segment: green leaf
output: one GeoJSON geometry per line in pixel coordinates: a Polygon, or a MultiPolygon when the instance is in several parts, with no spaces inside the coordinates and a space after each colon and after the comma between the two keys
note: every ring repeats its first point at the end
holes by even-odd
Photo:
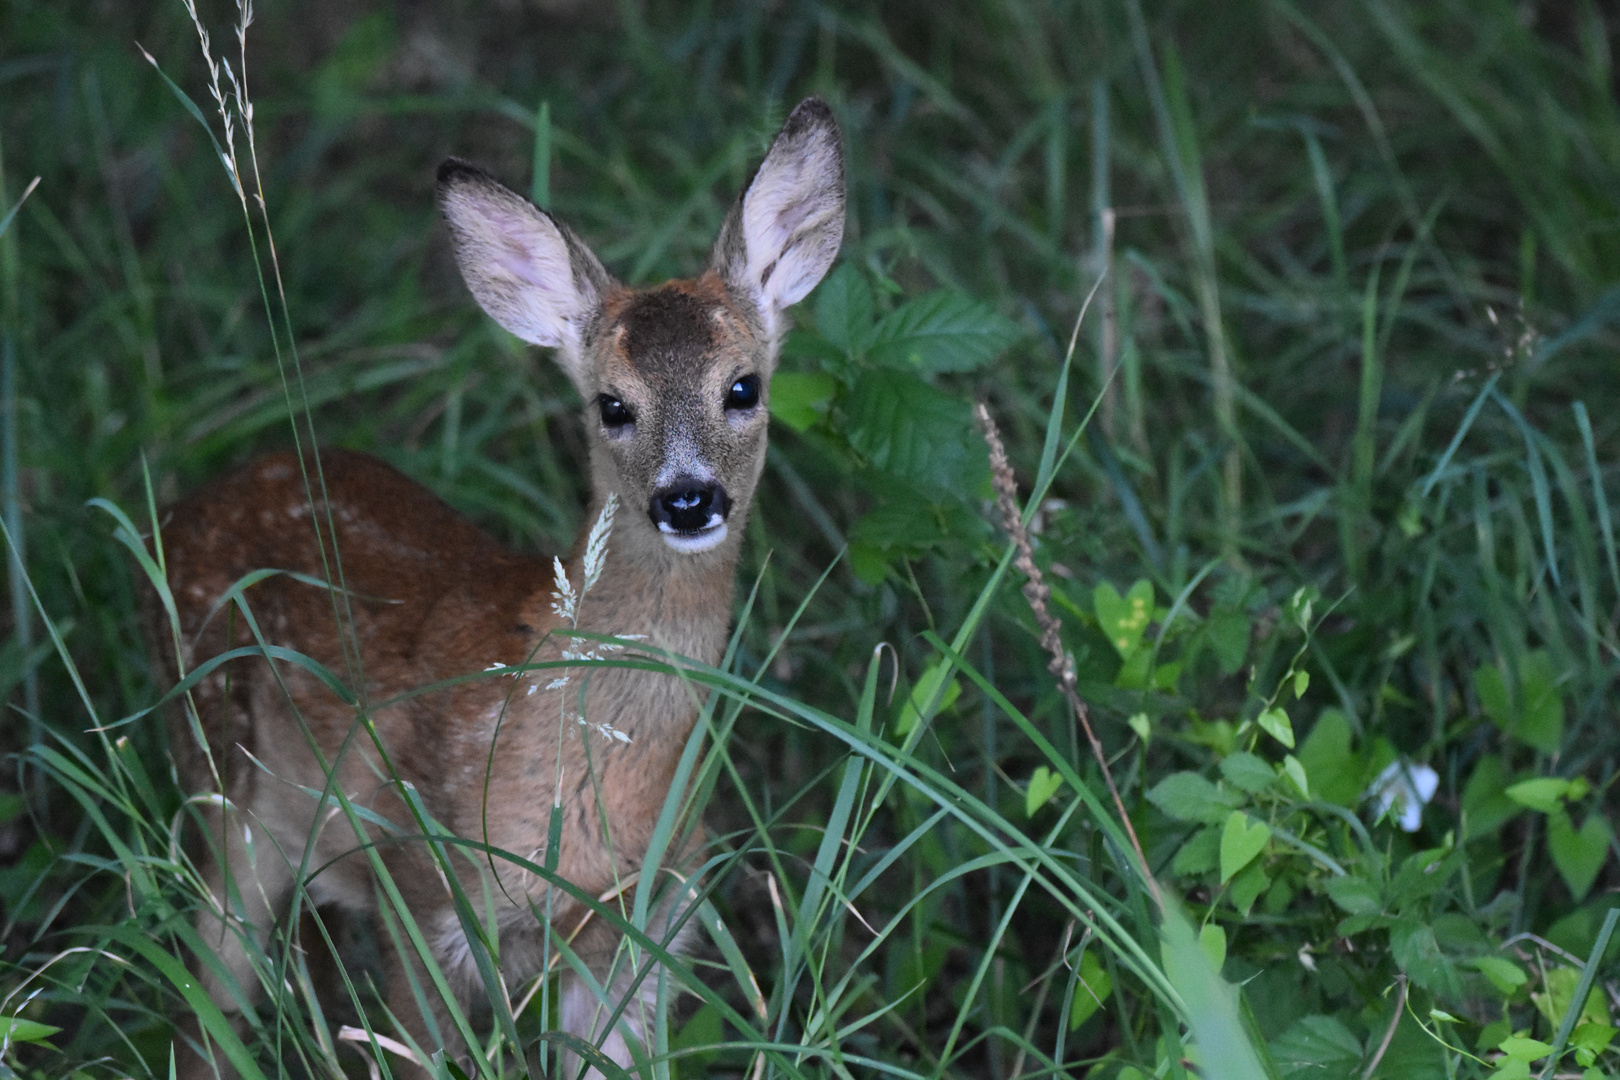
{"type": "Polygon", "coordinates": [[[1286,713],[1281,707],[1274,706],[1263,711],[1256,719],[1258,726],[1289,749],[1295,748],[1295,741],[1292,726],[1286,713]]]}
{"type": "Polygon", "coordinates": [[[30,1042],[49,1046],[48,1037],[61,1031],[61,1028],[18,1017],[0,1017],[0,1043],[9,1042],[30,1042]]]}
{"type": "Polygon", "coordinates": [[[1220,770],[1224,778],[1235,787],[1251,794],[1256,794],[1269,788],[1276,781],[1276,774],[1272,766],[1256,755],[1243,751],[1238,751],[1223,759],[1220,764],[1220,770]]]}
{"type": "Polygon", "coordinates": [[[1473,673],[1472,680],[1483,710],[1501,729],[1536,749],[1549,753],[1556,752],[1561,746],[1564,718],[1564,704],[1558,689],[1558,673],[1552,655],[1544,648],[1525,653],[1518,665],[1519,684],[1515,693],[1501,667],[1484,665],[1473,673]]]}
{"type": "Polygon", "coordinates": [[[1458,992],[1458,980],[1455,972],[1441,950],[1432,927],[1428,923],[1410,919],[1403,919],[1390,929],[1390,953],[1401,969],[1409,975],[1415,984],[1432,992],[1454,995],[1458,992]]]}
{"type": "Polygon", "coordinates": [[[1250,618],[1242,609],[1218,608],[1210,616],[1207,627],[1208,638],[1223,674],[1231,675],[1241,667],[1248,652],[1251,630],[1250,618]]]}
{"type": "Polygon", "coordinates": [[[1551,1053],[1552,1046],[1548,1043],[1522,1036],[1510,1036],[1499,1044],[1498,1048],[1509,1058],[1530,1063],[1551,1053]]]}
{"type": "Polygon", "coordinates": [[[1222,832],[1220,848],[1220,881],[1227,882],[1264,850],[1271,836],[1271,829],[1264,822],[1252,821],[1241,811],[1233,810],[1226,819],[1222,832]]]}
{"type": "Polygon", "coordinates": [[[964,294],[942,290],[913,299],[879,321],[867,355],[875,363],[906,368],[930,374],[972,371],[982,366],[1023,336],[1022,329],[987,305],[964,294]]]}
{"type": "Polygon", "coordinates": [[[1270,1044],[1272,1052],[1285,1078],[1346,1078],[1354,1075],[1353,1070],[1362,1063],[1363,1048],[1356,1036],[1337,1018],[1325,1015],[1307,1015],[1297,1020],[1270,1044]]]}
{"type": "Polygon", "coordinates": [[[838,386],[837,380],[831,375],[820,372],[780,372],[772,378],[769,391],[768,409],[771,416],[781,421],[795,431],[802,432],[814,425],[824,416],[838,386]]]}
{"type": "Polygon", "coordinates": [[[1131,730],[1135,733],[1145,746],[1151,742],[1152,730],[1151,722],[1145,711],[1132,714],[1126,721],[1131,730]]]}
{"type": "Polygon", "coordinates": [[[930,664],[913,688],[906,702],[902,705],[896,725],[896,734],[902,738],[907,737],[917,725],[950,707],[961,694],[960,681],[952,677],[941,691],[941,685],[949,668],[949,661],[941,659],[930,664]],[[934,702],[933,709],[929,708],[930,702],[934,702]]]}
{"type": "Polygon", "coordinates": [[[1563,799],[1570,793],[1570,780],[1552,777],[1540,777],[1519,782],[1508,787],[1505,792],[1508,797],[1518,804],[1543,813],[1551,813],[1561,808],[1563,799]]]}
{"type": "Polygon", "coordinates": [[[938,390],[907,372],[880,368],[863,371],[847,398],[846,431],[851,447],[875,468],[894,478],[967,497],[983,489],[988,476],[988,459],[972,425],[968,403],[938,390]]]}
{"type": "Polygon", "coordinates": [[[1212,782],[1193,772],[1183,771],[1170,774],[1153,787],[1147,794],[1148,800],[1168,815],[1178,820],[1212,824],[1223,821],[1240,800],[1233,794],[1220,791],[1212,782]]]}
{"type": "Polygon", "coordinates": [[[1352,731],[1348,716],[1337,707],[1323,710],[1309,734],[1299,746],[1298,756],[1317,798],[1343,806],[1355,806],[1366,787],[1366,768],[1361,756],[1352,751],[1352,731]]]}
{"type": "Polygon", "coordinates": [[[1300,761],[1293,754],[1285,755],[1284,764],[1284,772],[1297,789],[1301,797],[1310,799],[1311,795],[1306,770],[1300,761]]]}
{"type": "Polygon", "coordinates": [[[845,262],[832,272],[816,289],[815,326],[821,336],[849,357],[856,358],[863,354],[871,342],[875,327],[875,306],[869,280],[854,264],[845,262]]]}
{"type": "Polygon", "coordinates": [[[1139,648],[1143,634],[1151,619],[1154,596],[1152,583],[1144,579],[1136,581],[1123,598],[1108,581],[1101,582],[1093,589],[1093,605],[1100,627],[1123,659],[1129,659],[1139,648]]]}
{"type": "Polygon", "coordinates": [[[1271,882],[1264,870],[1264,863],[1256,861],[1240,872],[1233,878],[1228,893],[1229,901],[1240,915],[1247,918],[1256,899],[1267,889],[1271,882]]]}
{"type": "Polygon", "coordinates": [[[1171,869],[1176,876],[1193,876],[1213,871],[1218,867],[1221,829],[1215,826],[1209,826],[1199,830],[1182,845],[1172,860],[1171,869]]]}
{"type": "Polygon", "coordinates": [[[1595,810],[1589,814],[1579,831],[1575,830],[1570,816],[1560,808],[1549,815],[1547,836],[1549,849],[1555,867],[1568,886],[1577,904],[1585,898],[1607,860],[1614,837],[1612,828],[1604,815],[1595,810]]]}
{"type": "Polygon", "coordinates": [[[1362,915],[1379,913],[1383,908],[1381,892],[1374,883],[1359,875],[1342,875],[1326,879],[1325,888],[1330,898],[1337,906],[1350,915],[1362,915]]]}
{"type": "Polygon", "coordinates": [[[1307,690],[1309,685],[1310,679],[1308,671],[1302,670],[1297,670],[1293,676],[1293,686],[1294,694],[1296,699],[1302,698],[1307,690]]]}
{"type": "Polygon", "coordinates": [[[1227,940],[1223,929],[1216,923],[1205,923],[1200,929],[1198,939],[1199,944],[1209,959],[1212,969],[1218,973],[1223,967],[1227,952],[1227,940]]]}
{"type": "Polygon", "coordinates": [[[1030,818],[1051,799],[1064,784],[1061,775],[1053,772],[1043,765],[1035,768],[1026,791],[1025,807],[1026,817],[1030,818]]]}
{"type": "Polygon", "coordinates": [[[1480,757],[1464,786],[1461,798],[1465,829],[1463,840],[1473,840],[1489,835],[1522,812],[1522,807],[1507,795],[1509,774],[1501,755],[1491,754],[1480,757]]]}
{"type": "Polygon", "coordinates": [[[1113,988],[1111,976],[1096,957],[1093,950],[1088,949],[1082,956],[1079,966],[1078,975],[1069,1015],[1069,1030],[1075,1030],[1108,1000],[1113,988]]]}
{"type": "Polygon", "coordinates": [[[1510,995],[1527,982],[1528,977],[1522,968],[1507,958],[1498,956],[1483,956],[1475,958],[1469,963],[1484,975],[1498,991],[1505,995],[1510,995]]]}

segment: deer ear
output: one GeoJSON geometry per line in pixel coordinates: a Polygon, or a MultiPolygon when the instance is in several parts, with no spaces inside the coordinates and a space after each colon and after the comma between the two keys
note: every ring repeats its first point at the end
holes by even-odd
{"type": "Polygon", "coordinates": [[[774,140],[768,154],[725,221],[711,257],[711,265],[736,293],[752,301],[774,346],[785,327],[783,310],[805,297],[829,270],[841,244],[845,213],[845,181],[839,130],[828,105],[814,96],[797,105],[774,140]]]}
{"type": "Polygon", "coordinates": [[[584,395],[590,396],[584,384],[583,341],[592,317],[613,282],[596,257],[570,229],[475,167],[454,158],[443,162],[438,173],[438,200],[449,227],[458,268],[478,303],[496,322],[526,342],[557,348],[557,362],[584,395]]]}

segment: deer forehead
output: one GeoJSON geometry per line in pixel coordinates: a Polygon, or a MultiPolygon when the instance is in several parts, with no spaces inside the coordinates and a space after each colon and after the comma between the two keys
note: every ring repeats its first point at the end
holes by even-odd
{"type": "Polygon", "coordinates": [[[604,303],[598,371],[600,383],[628,394],[640,388],[652,397],[666,399],[697,394],[707,398],[716,383],[727,383],[741,373],[761,367],[763,357],[760,342],[747,320],[738,311],[729,292],[712,272],[698,279],[672,281],[648,290],[620,290],[604,303]]]}

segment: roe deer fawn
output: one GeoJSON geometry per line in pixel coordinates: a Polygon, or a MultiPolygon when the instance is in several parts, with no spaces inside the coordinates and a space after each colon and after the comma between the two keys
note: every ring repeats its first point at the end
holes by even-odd
{"type": "MultiPolygon", "coordinates": [[[[274,568],[242,593],[263,643],[300,652],[349,679],[358,708],[301,665],[247,653],[213,668],[193,691],[201,733],[177,713],[170,738],[187,789],[224,796],[197,800],[213,853],[202,861],[214,899],[197,926],[221,962],[195,964],[196,976],[225,1015],[239,1015],[256,981],[251,957],[287,905],[301,863],[312,902],[375,911],[378,856],[462,1005],[483,985],[454,902],[408,805],[413,789],[428,817],[456,836],[544,865],[591,898],[660,867],[642,865],[702,696],[676,674],[602,667],[559,688],[556,669],[421,688],[505,665],[570,660],[568,628],[633,637],[708,665],[718,661],[728,632],[739,543],[766,454],[767,389],[790,307],[828,271],[843,238],[845,191],[839,133],[827,104],[812,97],[795,108],[723,225],[703,275],[641,290],[620,286],[572,231],[472,166],[450,159],[439,170],[439,198],[462,275],[484,311],[524,341],[549,347],[585,402],[592,490],[587,529],[613,500],[619,509],[599,576],[567,622],[551,560],[509,553],[412,481],[367,455],[323,452],[324,498],[310,504],[302,474],[316,462],[286,454],[259,459],[174,506],[161,535],[184,670],[254,642],[246,616],[220,610],[227,591],[252,571],[274,568]],[[546,852],[554,797],[564,810],[558,851],[546,852]],[[338,789],[360,810],[346,817],[330,793],[338,789]]],[[[612,963],[622,935],[568,892],[463,845],[448,861],[484,925],[492,903],[502,976],[514,988],[566,939],[577,961],[564,962],[558,1025],[625,1069],[642,1053],[658,979],[612,963]]],[[[424,1052],[464,1049],[442,1003],[423,1016],[413,983],[438,1000],[410,944],[383,948],[389,1008],[424,1052]]],[[[186,1077],[213,1071],[196,1022],[177,1044],[186,1077]]],[[[169,617],[154,603],[151,632],[166,660],[176,660],[169,617]]],[[[571,589],[580,589],[588,541],[583,532],[565,566],[571,589]]],[[[668,899],[659,913],[665,937],[677,905],[668,899]]],[[[568,1077],[583,1063],[565,1054],[568,1077]]]]}

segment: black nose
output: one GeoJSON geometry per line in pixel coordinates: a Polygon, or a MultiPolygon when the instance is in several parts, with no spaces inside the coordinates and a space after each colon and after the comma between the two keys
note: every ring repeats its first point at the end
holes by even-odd
{"type": "Polygon", "coordinates": [[[653,495],[649,509],[651,520],[661,531],[691,535],[723,523],[729,514],[730,501],[723,487],[716,483],[703,481],[690,477],[679,477],[671,484],[653,495]]]}

